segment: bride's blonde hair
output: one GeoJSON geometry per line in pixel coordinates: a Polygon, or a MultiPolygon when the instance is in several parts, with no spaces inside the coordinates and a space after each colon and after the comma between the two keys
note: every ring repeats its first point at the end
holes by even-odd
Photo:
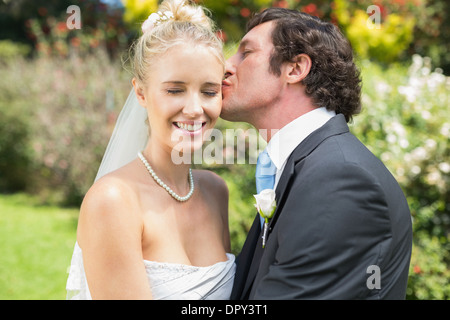
{"type": "Polygon", "coordinates": [[[141,85],[145,84],[147,79],[146,77],[153,61],[159,55],[165,52],[170,48],[176,45],[188,43],[197,45],[198,44],[203,45],[211,49],[218,59],[224,66],[224,59],[222,51],[223,47],[222,42],[215,33],[215,24],[208,16],[205,9],[186,0],[164,0],[159,7],[158,13],[170,14],[170,18],[158,22],[148,30],[144,31],[141,37],[136,41],[132,47],[132,55],[131,62],[133,75],[141,85]]]}

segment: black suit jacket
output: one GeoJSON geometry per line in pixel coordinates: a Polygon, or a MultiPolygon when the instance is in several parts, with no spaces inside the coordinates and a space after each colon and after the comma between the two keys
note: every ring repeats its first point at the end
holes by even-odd
{"type": "Polygon", "coordinates": [[[386,168],[349,130],[343,115],[339,114],[308,136],[290,155],[276,189],[277,208],[274,217],[270,222],[268,239],[264,250],[261,244],[261,227],[257,215],[237,261],[237,269],[231,299],[405,299],[412,243],[412,230],[410,213],[404,194],[396,181],[386,168]]]}

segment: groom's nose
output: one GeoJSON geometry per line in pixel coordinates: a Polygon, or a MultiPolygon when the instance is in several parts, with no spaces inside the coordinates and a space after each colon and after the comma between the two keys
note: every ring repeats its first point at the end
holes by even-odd
{"type": "Polygon", "coordinates": [[[235,61],[236,57],[236,54],[226,60],[225,65],[225,79],[234,74],[236,70],[236,65],[235,61]]]}

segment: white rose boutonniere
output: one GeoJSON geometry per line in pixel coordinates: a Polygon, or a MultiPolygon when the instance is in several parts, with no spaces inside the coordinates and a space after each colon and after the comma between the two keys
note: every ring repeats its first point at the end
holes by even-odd
{"type": "Polygon", "coordinates": [[[256,200],[255,206],[260,215],[264,218],[265,223],[264,224],[264,229],[262,239],[262,246],[264,249],[266,240],[267,232],[269,221],[269,219],[273,217],[276,208],[275,191],[272,189],[265,189],[258,194],[254,196],[256,200]]]}

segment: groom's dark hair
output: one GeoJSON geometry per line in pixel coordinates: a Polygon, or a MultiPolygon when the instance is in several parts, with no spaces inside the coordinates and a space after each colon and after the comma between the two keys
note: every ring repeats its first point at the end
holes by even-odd
{"type": "Polygon", "coordinates": [[[295,57],[300,54],[305,54],[309,56],[312,62],[311,70],[302,82],[306,89],[306,94],[312,98],[314,104],[318,107],[324,106],[329,110],[333,110],[344,115],[348,123],[354,114],[358,114],[361,109],[360,97],[361,93],[361,84],[360,73],[353,60],[353,51],[350,43],[335,25],[321,20],[308,14],[293,10],[281,8],[270,8],[252,17],[247,26],[247,32],[258,25],[272,20],[276,23],[272,35],[274,50],[270,59],[270,71],[277,76],[281,75],[280,67],[285,62],[292,62],[295,57]]]}

